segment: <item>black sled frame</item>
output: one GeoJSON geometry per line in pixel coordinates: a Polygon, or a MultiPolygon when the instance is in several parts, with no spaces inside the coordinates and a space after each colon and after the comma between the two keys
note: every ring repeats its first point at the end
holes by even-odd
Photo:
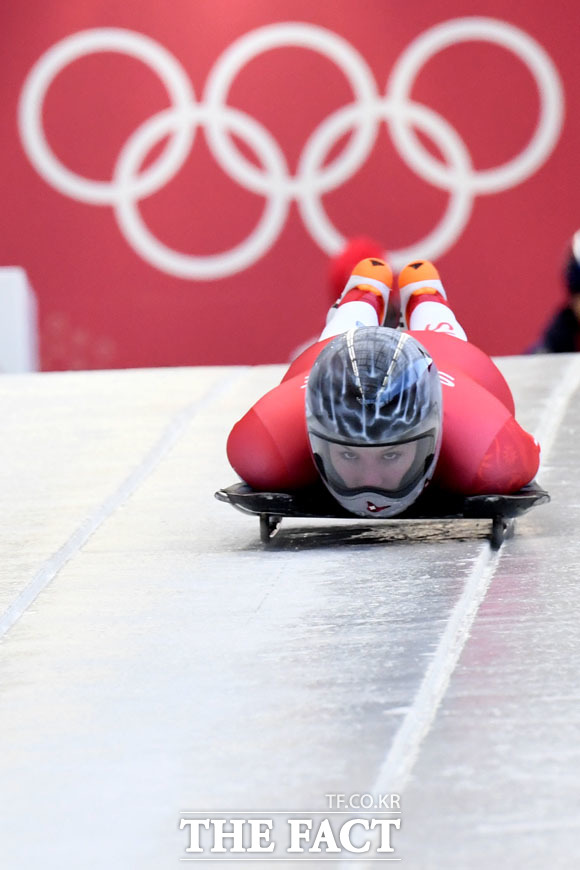
{"type": "MultiPolygon", "coordinates": [[[[489,538],[492,549],[498,550],[505,539],[513,533],[515,519],[536,506],[551,501],[548,493],[533,482],[517,492],[510,494],[490,494],[471,496],[457,496],[434,491],[425,494],[408,510],[386,522],[413,520],[492,519],[489,538]]],[[[219,500],[230,504],[244,513],[259,516],[260,539],[267,546],[279,530],[283,518],[325,518],[359,520],[365,519],[349,513],[336,502],[322,485],[291,493],[258,492],[241,482],[216,491],[215,497],[219,500]]],[[[382,521],[368,518],[369,525],[382,521]]]]}

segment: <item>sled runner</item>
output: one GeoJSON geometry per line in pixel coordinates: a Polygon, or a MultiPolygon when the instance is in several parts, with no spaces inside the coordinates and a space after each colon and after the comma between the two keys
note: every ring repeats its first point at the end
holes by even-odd
{"type": "MultiPolygon", "coordinates": [[[[405,512],[381,522],[396,523],[407,520],[488,519],[492,521],[489,539],[493,549],[499,549],[506,537],[512,533],[515,519],[536,506],[550,501],[550,495],[533,482],[517,492],[508,495],[492,494],[469,496],[455,495],[432,491],[424,494],[405,512]]],[[[279,530],[283,518],[325,518],[357,520],[371,525],[382,521],[358,517],[348,512],[337,503],[322,485],[291,493],[254,492],[246,483],[238,483],[215,492],[216,499],[230,504],[242,512],[259,516],[261,542],[268,544],[279,530]]]]}

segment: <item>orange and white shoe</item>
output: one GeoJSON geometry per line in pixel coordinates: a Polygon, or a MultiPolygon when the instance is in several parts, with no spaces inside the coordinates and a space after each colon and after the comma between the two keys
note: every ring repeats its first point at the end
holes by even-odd
{"type": "Polygon", "coordinates": [[[408,326],[413,308],[420,302],[430,297],[430,301],[438,301],[447,304],[447,297],[438,272],[434,265],[426,260],[418,260],[410,263],[401,271],[398,277],[398,284],[401,300],[401,308],[406,325],[408,326]]]}
{"type": "Polygon", "coordinates": [[[446,333],[467,341],[466,334],[458,322],[448,303],[446,293],[437,270],[433,264],[426,260],[418,260],[410,263],[399,273],[398,282],[402,310],[406,327],[412,330],[428,330],[446,333]]]}
{"type": "Polygon", "coordinates": [[[339,334],[357,326],[370,326],[383,325],[389,314],[389,320],[393,318],[393,307],[397,307],[396,318],[398,324],[398,293],[392,289],[393,275],[391,268],[384,260],[376,258],[366,258],[356,263],[340,297],[328,313],[325,329],[320,338],[325,338],[339,334]]]}
{"type": "Polygon", "coordinates": [[[340,297],[335,305],[338,307],[345,302],[348,294],[348,301],[354,301],[358,298],[362,299],[367,294],[374,294],[376,302],[370,299],[366,300],[376,308],[379,321],[382,325],[386,311],[393,284],[393,274],[391,268],[384,260],[377,258],[365,258],[355,265],[340,297]]]}

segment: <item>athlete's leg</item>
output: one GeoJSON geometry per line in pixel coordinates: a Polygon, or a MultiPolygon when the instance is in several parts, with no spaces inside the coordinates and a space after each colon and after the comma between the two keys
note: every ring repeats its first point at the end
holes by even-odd
{"type": "Polygon", "coordinates": [[[322,349],[332,338],[358,326],[375,326],[382,325],[386,317],[389,322],[399,320],[399,307],[398,291],[392,288],[393,278],[392,271],[385,261],[375,258],[368,258],[357,263],[340,297],[330,309],[327,316],[326,325],[318,340],[300,353],[292,362],[282,381],[293,378],[297,374],[309,372],[316,358],[322,349]]]}
{"type": "Polygon", "coordinates": [[[383,324],[392,289],[393,277],[390,267],[382,259],[367,258],[356,265],[340,297],[328,313],[326,325],[320,336],[320,340],[330,338],[348,331],[356,326],[377,326],[383,324]]]}
{"type": "Polygon", "coordinates": [[[455,489],[465,494],[515,491],[531,481],[538,468],[539,448],[533,437],[522,429],[515,420],[513,397],[505,380],[491,359],[468,341],[449,304],[437,270],[430,262],[422,260],[409,264],[399,275],[401,305],[408,328],[432,355],[440,375],[444,397],[443,442],[435,479],[446,488],[455,489]],[[452,342],[447,336],[461,340],[452,342]]]}
{"type": "Polygon", "coordinates": [[[499,399],[513,415],[514,405],[512,394],[502,374],[487,354],[468,342],[465,332],[457,320],[450,306],[438,272],[429,261],[417,260],[405,267],[399,276],[399,286],[401,297],[401,308],[410,331],[432,354],[443,381],[452,377],[460,369],[499,399]],[[449,341],[448,335],[462,341],[449,341]]]}
{"type": "Polygon", "coordinates": [[[448,303],[446,294],[437,269],[427,260],[418,260],[407,265],[399,275],[398,284],[401,297],[401,308],[407,328],[413,331],[428,330],[447,334],[467,342],[467,337],[448,303]]]}

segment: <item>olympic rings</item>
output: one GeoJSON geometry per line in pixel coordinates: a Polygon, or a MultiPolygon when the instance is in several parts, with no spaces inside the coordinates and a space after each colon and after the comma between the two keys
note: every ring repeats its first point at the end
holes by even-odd
{"type": "MultiPolygon", "coordinates": [[[[171,109],[160,113],[145,122],[129,140],[121,153],[114,175],[120,195],[116,205],[116,217],[125,237],[144,258],[160,270],[181,278],[214,279],[243,270],[259,259],[274,243],[283,228],[290,202],[283,189],[283,182],[287,172],[286,162],[275,141],[263,135],[263,128],[256,122],[239,111],[223,106],[221,122],[247,142],[262,160],[270,174],[270,178],[279,181],[278,185],[273,183],[269,201],[256,228],[245,242],[225,253],[203,257],[183,254],[167,248],[142,224],[133,194],[135,174],[142,161],[153,145],[184,125],[184,114],[178,109],[171,109]]],[[[188,107],[186,120],[191,126],[196,122],[208,123],[211,108],[198,103],[188,107]]]]}
{"type": "MultiPolygon", "coordinates": [[[[413,41],[395,65],[387,87],[387,92],[395,103],[403,103],[408,100],[414,79],[425,62],[445,47],[469,40],[490,41],[513,51],[528,68],[535,79],[540,97],[540,116],[532,138],[520,155],[502,166],[473,173],[466,182],[474,193],[494,193],[518,184],[538,169],[547,158],[557,141],[563,118],[563,101],[561,84],[555,66],[543,48],[533,39],[514,26],[493,19],[473,17],[451,20],[431,28],[413,41]]],[[[396,113],[391,124],[393,140],[401,157],[419,174],[434,185],[447,190],[453,185],[453,175],[425,150],[409,128],[403,125],[396,113]]]]}
{"type": "MultiPolygon", "coordinates": [[[[457,167],[455,187],[450,204],[439,225],[430,234],[410,248],[389,253],[394,266],[398,268],[416,255],[419,249],[422,257],[435,259],[445,247],[449,238],[458,238],[470,216],[473,196],[466,181],[472,172],[471,160],[463,142],[454,129],[434,112],[423,105],[411,102],[396,104],[386,99],[377,101],[373,106],[350,105],[337,111],[323,122],[309,142],[298,168],[299,174],[304,173],[308,179],[316,168],[320,166],[332,145],[354,125],[360,112],[364,112],[374,119],[393,120],[397,117],[412,121],[421,130],[431,136],[444,154],[457,167]]],[[[345,241],[330,222],[314,189],[306,189],[299,204],[302,217],[312,236],[324,250],[340,250],[345,241]]]]}
{"type": "Polygon", "coordinates": [[[450,194],[449,206],[437,226],[422,239],[390,255],[395,269],[417,254],[437,259],[454,244],[469,220],[475,195],[495,193],[523,182],[545,162],[559,138],[563,117],[564,94],[557,70],[544,49],[525,32],[503,21],[479,17],[456,18],[428,29],[413,40],[394,65],[382,98],[366,60],[343,38],[322,27],[305,23],[278,23],[255,29],[239,38],[222,53],[209,73],[201,102],[197,100],[185,70],[167,50],[149,37],[126,29],[100,28],[75,33],[52,46],[33,66],[23,86],[19,104],[19,127],[23,147],[33,166],[48,183],[65,195],[88,204],[113,206],[120,231],[134,250],[156,269],[181,278],[211,280],[237,273],[258,261],[275,243],[285,224],[291,200],[296,200],[305,226],[316,243],[328,254],[336,253],[346,241],[324,211],[321,196],[343,184],[363,166],[375,144],[380,124],[386,123],[400,157],[419,177],[450,194]],[[422,66],[442,49],[466,40],[488,40],[514,53],[533,75],[540,97],[539,119],[530,141],[519,154],[502,165],[481,171],[474,170],[468,149],[457,132],[436,112],[409,99],[414,82],[422,66]],[[122,147],[110,183],[82,177],[63,165],[49,148],[42,125],[43,102],[55,76],[74,60],[98,51],[115,51],[137,58],[157,73],[168,93],[171,106],[144,122],[122,147]],[[204,128],[208,144],[221,169],[244,188],[267,198],[262,216],[245,241],[226,252],[205,256],[189,255],[167,248],[142,222],[137,203],[166,185],[185,163],[199,125],[204,128]],[[269,132],[254,118],[226,104],[231,85],[245,64],[265,51],[287,46],[312,49],[335,63],[344,74],[352,90],[355,101],[332,113],[310,135],[300,156],[296,173],[291,176],[283,151],[269,132]],[[150,149],[169,135],[168,144],[145,171],[138,171],[150,149]],[[232,133],[245,142],[259,158],[260,168],[247,160],[231,138],[232,133]],[[342,152],[325,166],[324,159],[345,132],[354,131],[342,152]],[[445,163],[428,153],[414,131],[419,130],[435,143],[445,163]]]}
{"type": "MultiPolygon", "coordinates": [[[[214,112],[208,131],[208,139],[222,168],[246,188],[266,196],[270,188],[268,180],[236,150],[215,121],[219,119],[234,77],[245,64],[261,53],[276,47],[288,46],[308,48],[326,56],[342,69],[348,79],[358,104],[365,106],[373,102],[378,95],[375,80],[365,61],[347,41],[329,31],[310,24],[281,23],[260,28],[238,39],[221,56],[210,73],[204,93],[204,99],[214,112]]],[[[374,143],[377,131],[372,119],[363,113],[359,129],[334,164],[321,171],[316,179],[307,179],[321,193],[334,188],[351,176],[364,162],[374,143]]],[[[289,195],[299,198],[306,192],[298,178],[287,177],[286,182],[289,195]]]]}
{"type": "MultiPolygon", "coordinates": [[[[74,199],[93,204],[114,204],[120,194],[114,184],[87,179],[64,167],[51,151],[45,138],[42,126],[42,109],[46,92],[57,74],[73,60],[98,51],[112,51],[126,54],[142,61],[157,73],[165,86],[174,105],[186,111],[195,98],[187,73],[169,52],[153,40],[143,35],[126,30],[109,28],[84,31],[72,35],[51,47],[36,63],[29,74],[23,88],[19,105],[19,123],[22,141],[29,158],[38,171],[54,188],[74,199]]],[[[149,195],[169,181],[182,165],[188,155],[193,139],[189,125],[184,125],[162,155],[141,177],[132,194],[139,198],[149,195]]]]}

